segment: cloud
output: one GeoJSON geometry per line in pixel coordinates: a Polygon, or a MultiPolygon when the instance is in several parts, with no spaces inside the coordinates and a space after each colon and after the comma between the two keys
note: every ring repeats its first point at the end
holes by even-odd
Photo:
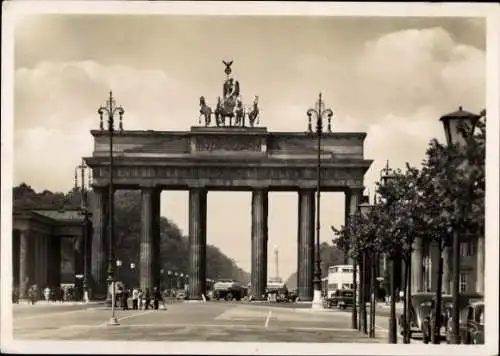
{"type": "Polygon", "coordinates": [[[411,115],[425,105],[446,111],[461,105],[477,110],[484,106],[485,90],[485,54],[477,48],[455,42],[451,35],[440,27],[427,29],[410,29],[387,34],[366,43],[358,59],[355,72],[357,78],[356,89],[358,89],[360,105],[372,111],[374,120],[382,119],[388,113],[401,116],[411,115]]]}

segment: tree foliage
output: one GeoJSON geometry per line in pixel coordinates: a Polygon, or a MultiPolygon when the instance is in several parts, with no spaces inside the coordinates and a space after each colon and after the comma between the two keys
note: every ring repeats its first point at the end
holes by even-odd
{"type": "MultiPolygon", "coordinates": [[[[115,239],[116,247],[115,252],[116,258],[122,260],[123,264],[119,275],[125,282],[134,280],[133,272],[129,267],[132,262],[138,264],[139,259],[141,226],[140,217],[140,191],[117,191],[115,201],[115,239]]],[[[47,209],[54,210],[79,208],[81,204],[81,190],[73,189],[66,194],[58,192],[54,193],[47,190],[39,193],[35,192],[29,185],[23,183],[13,189],[14,210],[37,210],[47,209]]],[[[160,227],[160,255],[161,267],[166,271],[176,271],[180,273],[188,273],[188,239],[174,222],[161,216],[160,227]]],[[[220,278],[232,278],[245,283],[249,282],[249,273],[237,266],[235,262],[215,246],[207,245],[207,277],[215,279],[220,278]]]]}
{"type": "Polygon", "coordinates": [[[351,217],[348,224],[338,229],[331,227],[337,238],[334,242],[338,248],[355,258],[362,252],[367,250],[382,252],[392,256],[400,255],[407,256],[411,251],[415,238],[420,237],[428,241],[436,241],[441,250],[450,243],[452,230],[457,229],[476,236],[484,235],[485,189],[485,160],[486,118],[484,112],[467,147],[449,146],[442,145],[435,139],[431,140],[426,151],[426,156],[420,169],[407,165],[404,171],[398,170],[393,172],[392,179],[377,184],[377,192],[379,198],[368,217],[361,217],[359,213],[351,217]]]}

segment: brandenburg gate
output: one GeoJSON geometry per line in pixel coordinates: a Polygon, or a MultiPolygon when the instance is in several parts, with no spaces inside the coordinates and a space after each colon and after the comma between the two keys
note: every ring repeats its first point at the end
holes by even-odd
{"type": "MultiPolygon", "coordinates": [[[[223,89],[223,97],[219,99],[214,111],[206,104],[204,96],[200,98],[200,123],[204,118],[204,124],[192,128],[188,131],[116,131],[113,135],[113,184],[116,189],[136,189],[141,191],[141,231],[139,272],[141,289],[150,288],[159,284],[160,194],[162,190],[189,190],[189,299],[201,299],[205,292],[206,260],[207,191],[251,191],[251,296],[259,300],[265,293],[267,281],[268,249],[268,193],[274,191],[293,191],[298,193],[298,255],[298,292],[301,300],[313,300],[314,227],[315,217],[315,193],[317,182],[318,148],[314,134],[303,132],[273,132],[258,126],[259,110],[256,96],[252,107],[246,109],[242,106],[238,82],[230,77],[232,62],[225,63],[227,77],[223,89]],[[211,117],[215,117],[216,125],[211,125],[211,117]]],[[[329,131],[321,137],[320,160],[321,192],[344,192],[346,196],[346,217],[355,212],[363,191],[364,175],[372,161],[364,159],[363,149],[366,133],[342,133],[329,131]]],[[[109,132],[102,129],[91,131],[94,138],[94,152],[84,160],[93,169],[93,186],[96,198],[96,209],[93,216],[94,232],[92,242],[92,278],[97,289],[106,290],[107,234],[107,219],[110,137],[109,132]]],[[[238,230],[239,226],[231,225],[231,207],[227,206],[228,229],[238,230]]]]}

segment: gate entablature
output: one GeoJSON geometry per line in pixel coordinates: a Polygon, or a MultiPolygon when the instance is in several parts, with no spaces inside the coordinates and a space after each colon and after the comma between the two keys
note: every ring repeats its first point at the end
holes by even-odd
{"type": "MultiPolygon", "coordinates": [[[[184,189],[197,183],[215,189],[248,189],[254,186],[268,185],[271,189],[284,190],[294,190],[298,187],[315,187],[316,181],[317,151],[316,140],[302,132],[270,132],[265,128],[247,128],[243,129],[194,127],[189,131],[124,131],[114,136],[114,181],[118,188],[133,187],[154,182],[161,186],[177,189],[184,189]]],[[[363,159],[363,147],[366,133],[330,133],[323,137],[321,146],[322,190],[329,191],[342,190],[344,186],[359,187],[363,185],[363,176],[373,161],[363,159]]],[[[104,131],[92,131],[95,141],[93,156],[85,159],[87,163],[93,170],[94,183],[98,186],[107,184],[109,157],[109,139],[104,131]]]]}

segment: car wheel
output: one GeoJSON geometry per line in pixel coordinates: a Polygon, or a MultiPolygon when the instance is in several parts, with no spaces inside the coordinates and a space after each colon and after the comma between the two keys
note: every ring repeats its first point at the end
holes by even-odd
{"type": "Polygon", "coordinates": [[[228,301],[232,301],[233,297],[232,293],[228,293],[226,296],[226,300],[228,301]]]}

